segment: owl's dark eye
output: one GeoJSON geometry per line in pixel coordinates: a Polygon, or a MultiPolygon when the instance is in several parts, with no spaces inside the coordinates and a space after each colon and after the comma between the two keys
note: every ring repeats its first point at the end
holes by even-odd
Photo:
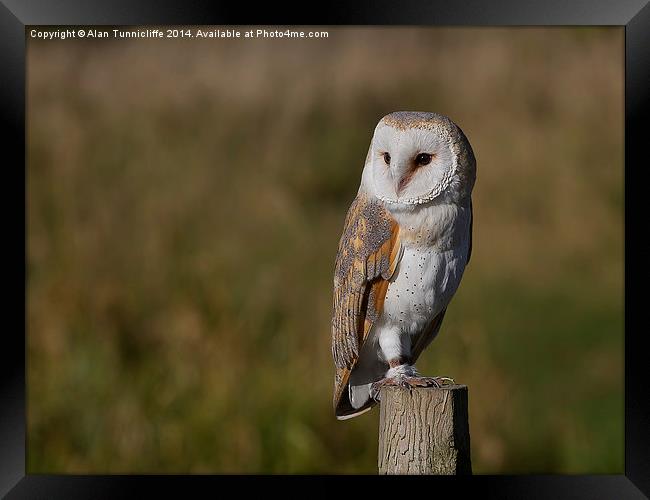
{"type": "Polygon", "coordinates": [[[391,157],[389,153],[388,152],[384,152],[386,153],[383,153],[383,158],[386,164],[389,165],[390,165],[391,157]]]}
{"type": "Polygon", "coordinates": [[[421,153],[416,156],[415,161],[416,165],[419,166],[423,166],[427,165],[431,162],[433,154],[423,153],[421,153]]]}

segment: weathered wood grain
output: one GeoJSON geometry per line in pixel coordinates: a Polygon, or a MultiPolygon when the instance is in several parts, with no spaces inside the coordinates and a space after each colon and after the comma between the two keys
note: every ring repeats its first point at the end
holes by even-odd
{"type": "Polygon", "coordinates": [[[419,388],[409,389],[387,386],[381,389],[378,466],[380,474],[434,474],[438,475],[471,474],[470,441],[468,418],[468,390],[466,385],[451,385],[440,388],[419,388]]]}

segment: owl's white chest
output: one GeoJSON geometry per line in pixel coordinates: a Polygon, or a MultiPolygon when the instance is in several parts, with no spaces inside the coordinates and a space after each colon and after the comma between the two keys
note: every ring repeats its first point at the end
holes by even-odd
{"type": "Polygon", "coordinates": [[[446,307],[459,286],[466,263],[469,247],[469,210],[455,205],[438,205],[420,209],[419,211],[397,216],[400,227],[400,237],[405,250],[398,267],[389,285],[384,304],[382,323],[388,328],[412,335],[420,333],[438,313],[446,307]]]}

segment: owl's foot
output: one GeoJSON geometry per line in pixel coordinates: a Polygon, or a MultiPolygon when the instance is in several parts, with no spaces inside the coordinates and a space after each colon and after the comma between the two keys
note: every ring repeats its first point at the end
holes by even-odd
{"type": "Polygon", "coordinates": [[[446,385],[452,385],[456,383],[453,378],[447,377],[409,377],[409,387],[434,387],[439,388],[446,385]]]}
{"type": "Polygon", "coordinates": [[[371,384],[370,396],[376,401],[380,402],[380,392],[382,387],[391,386],[401,387],[410,390],[419,387],[432,387],[439,388],[445,385],[455,384],[454,378],[446,377],[432,377],[410,376],[398,374],[398,375],[387,377],[371,384]]]}

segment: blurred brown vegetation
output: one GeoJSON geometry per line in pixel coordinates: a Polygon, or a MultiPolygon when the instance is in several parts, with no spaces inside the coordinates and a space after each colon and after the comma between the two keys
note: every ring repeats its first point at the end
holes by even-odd
{"type": "Polygon", "coordinates": [[[334,420],[331,404],[333,370],[329,332],[333,262],[346,210],[356,193],[372,129],[381,116],[395,110],[437,111],[453,118],[470,138],[478,161],[473,258],[437,339],[422,357],[418,367],[427,374],[450,375],[469,386],[473,466],[476,473],[622,473],[623,463],[623,36],[622,28],[331,29],[328,40],[145,40],[28,42],[28,164],[27,168],[28,264],[28,472],[153,472],[376,473],[378,411],[344,423],[334,420]]]}

